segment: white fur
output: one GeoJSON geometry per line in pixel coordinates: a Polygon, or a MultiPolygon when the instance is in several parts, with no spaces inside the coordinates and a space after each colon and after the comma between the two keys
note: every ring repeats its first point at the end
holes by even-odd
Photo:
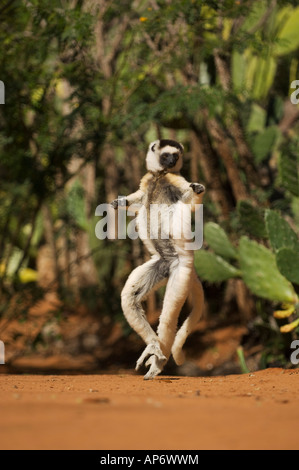
{"type": "Polygon", "coordinates": [[[146,157],[146,166],[149,171],[157,172],[163,170],[163,167],[160,165],[159,160],[156,153],[157,152],[157,148],[159,145],[159,140],[152,142],[149,147],[146,157]],[[152,150],[153,146],[155,146],[154,151],[152,150]]]}
{"type": "Polygon", "coordinates": [[[157,140],[152,142],[149,146],[146,158],[146,166],[149,171],[156,172],[162,171],[165,168],[160,164],[159,157],[161,153],[180,153],[179,158],[175,166],[169,170],[172,172],[178,172],[181,170],[183,162],[182,159],[182,153],[175,147],[168,145],[160,149],[159,144],[160,140],[157,140]]]}
{"type": "MultiPolygon", "coordinates": [[[[161,211],[161,218],[166,219],[172,211],[171,223],[169,225],[169,233],[174,250],[175,256],[161,258],[152,239],[148,237],[148,233],[154,233],[153,227],[148,231],[147,226],[150,222],[147,218],[147,211],[145,206],[141,207],[137,219],[138,232],[140,237],[145,244],[152,256],[150,260],[135,269],[129,277],[121,294],[122,308],[127,321],[146,343],[146,347],[137,362],[136,370],[144,363],[150,368],[144,378],[151,379],[161,372],[171,353],[179,366],[184,360],[184,354],[182,348],[186,339],[201,315],[204,301],[203,290],[195,272],[193,251],[185,249],[185,241],[190,239],[190,205],[198,201],[198,197],[190,187],[190,183],[183,178],[176,176],[182,195],[182,200],[170,206],[163,207],[161,211]],[[165,284],[168,273],[168,280],[157,332],[156,334],[146,319],[141,303],[151,291],[165,284]],[[190,314],[177,332],[177,324],[180,311],[189,294],[191,294],[193,308],[190,314]],[[180,227],[180,234],[176,233],[180,227]]],[[[180,153],[176,166],[168,170],[173,173],[180,171],[182,164],[182,153],[176,148],[168,145],[161,149],[159,140],[150,144],[146,158],[147,169],[152,172],[159,172],[163,170],[159,159],[161,151],[169,153],[180,153]]],[[[128,202],[132,204],[146,199],[146,195],[143,191],[139,190],[127,197],[128,202]]]]}

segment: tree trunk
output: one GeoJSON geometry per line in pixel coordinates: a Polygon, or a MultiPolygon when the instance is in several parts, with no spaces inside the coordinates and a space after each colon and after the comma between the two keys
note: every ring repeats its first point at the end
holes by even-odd
{"type": "Polygon", "coordinates": [[[207,137],[203,131],[201,134],[192,131],[192,137],[191,139],[194,156],[199,164],[203,174],[206,186],[207,195],[215,205],[216,209],[219,214],[220,219],[228,219],[230,212],[232,208],[230,204],[228,195],[223,187],[219,166],[219,163],[214,152],[210,147],[207,137]]]}
{"type": "Polygon", "coordinates": [[[205,111],[206,121],[206,125],[208,130],[210,134],[213,139],[214,146],[225,167],[230,185],[236,202],[246,199],[250,199],[250,197],[245,186],[240,177],[240,170],[237,165],[237,164],[232,155],[232,150],[228,138],[223,130],[215,118],[209,117],[207,111],[205,111]]]}

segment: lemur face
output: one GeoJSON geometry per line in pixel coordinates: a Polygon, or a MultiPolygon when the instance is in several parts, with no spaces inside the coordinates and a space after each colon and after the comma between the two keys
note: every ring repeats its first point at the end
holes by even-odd
{"type": "Polygon", "coordinates": [[[148,171],[157,172],[165,170],[171,172],[179,172],[182,166],[183,145],[177,142],[172,140],[163,139],[161,140],[156,140],[150,144],[146,158],[146,163],[148,171]]]}

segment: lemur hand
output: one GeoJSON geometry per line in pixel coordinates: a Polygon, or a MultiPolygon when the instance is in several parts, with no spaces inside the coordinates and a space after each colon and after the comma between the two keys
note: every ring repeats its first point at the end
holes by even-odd
{"type": "Polygon", "coordinates": [[[120,197],[114,200],[110,203],[112,207],[116,210],[119,206],[121,206],[123,207],[127,205],[127,202],[125,197],[120,197]]]}
{"type": "Polygon", "coordinates": [[[197,183],[191,183],[190,186],[196,194],[200,194],[204,192],[205,191],[205,187],[201,184],[197,183]]]}

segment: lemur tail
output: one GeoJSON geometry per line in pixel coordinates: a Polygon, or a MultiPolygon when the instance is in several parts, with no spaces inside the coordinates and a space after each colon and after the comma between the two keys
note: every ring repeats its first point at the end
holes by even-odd
{"type": "Polygon", "coordinates": [[[177,332],[175,338],[171,351],[174,359],[177,365],[182,365],[185,360],[185,354],[182,349],[185,342],[189,334],[190,334],[202,315],[204,303],[204,296],[203,289],[201,283],[197,277],[195,269],[192,276],[192,291],[191,289],[192,303],[193,307],[189,315],[180,328],[177,332]]]}

